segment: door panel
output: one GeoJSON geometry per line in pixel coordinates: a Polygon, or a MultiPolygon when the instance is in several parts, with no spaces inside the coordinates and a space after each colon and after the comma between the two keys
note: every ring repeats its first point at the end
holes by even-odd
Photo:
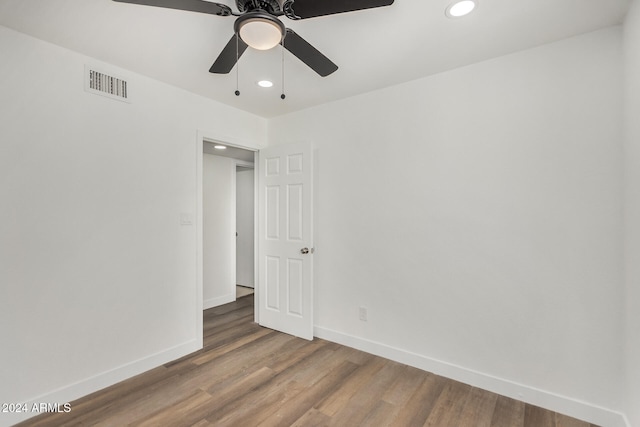
{"type": "Polygon", "coordinates": [[[288,295],[288,314],[298,316],[303,316],[303,300],[302,302],[303,294],[303,269],[304,271],[303,261],[296,259],[288,259],[288,271],[287,275],[288,281],[288,287],[287,291],[288,295]]]}
{"type": "Polygon", "coordinates": [[[280,220],[280,186],[266,186],[266,223],[267,239],[273,240],[277,240],[281,237],[279,236],[280,220]]]}
{"type": "Polygon", "coordinates": [[[312,148],[310,144],[295,144],[283,146],[272,147],[259,151],[259,187],[260,219],[263,229],[259,237],[259,288],[258,292],[259,320],[260,325],[308,339],[313,339],[313,285],[312,280],[313,254],[312,203],[313,198],[312,173],[312,148]]]}
{"type": "Polygon", "coordinates": [[[266,303],[267,308],[275,310],[279,310],[280,306],[280,257],[266,256],[265,260],[266,264],[266,272],[265,276],[266,294],[267,298],[266,303]]]}
{"type": "Polygon", "coordinates": [[[295,184],[291,185],[287,185],[287,208],[288,240],[294,242],[292,241],[303,242],[303,231],[302,227],[303,223],[303,209],[302,205],[303,199],[303,193],[304,187],[299,184],[295,184]]]}

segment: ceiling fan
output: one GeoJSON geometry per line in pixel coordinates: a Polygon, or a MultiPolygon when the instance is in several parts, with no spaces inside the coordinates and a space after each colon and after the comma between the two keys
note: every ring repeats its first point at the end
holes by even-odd
{"type": "Polygon", "coordinates": [[[261,50],[268,50],[282,43],[286,49],[321,76],[326,77],[338,69],[335,64],[295,32],[284,25],[278,18],[283,15],[292,20],[298,20],[391,5],[395,0],[235,0],[239,13],[234,12],[228,5],[201,0],[113,0],[113,1],[203,13],[221,16],[237,16],[234,26],[234,34],[213,64],[209,72],[219,74],[229,73],[248,46],[261,50]]]}

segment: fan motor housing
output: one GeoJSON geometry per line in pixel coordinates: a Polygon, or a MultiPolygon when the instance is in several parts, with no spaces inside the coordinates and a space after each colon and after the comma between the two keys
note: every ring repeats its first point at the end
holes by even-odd
{"type": "Polygon", "coordinates": [[[236,5],[238,9],[241,13],[247,12],[255,10],[263,10],[271,14],[277,15],[281,15],[282,11],[281,4],[284,0],[236,0],[236,5]]]}

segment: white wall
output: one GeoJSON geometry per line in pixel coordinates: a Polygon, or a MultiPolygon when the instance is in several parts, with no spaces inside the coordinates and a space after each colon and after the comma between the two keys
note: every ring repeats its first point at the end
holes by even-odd
{"type": "MultiPolygon", "coordinates": [[[[196,290],[196,226],[180,225],[181,213],[196,215],[196,137],[198,128],[261,145],[266,138],[266,121],[158,82],[108,65],[0,27],[0,246],[0,334],[2,338],[0,372],[0,402],[65,402],[195,350],[202,337],[196,326],[202,314],[196,290]],[[101,65],[129,78],[133,103],[127,104],[83,92],[84,63],[101,65]]],[[[0,413],[0,425],[9,425],[18,419],[0,413]]]]}
{"type": "Polygon", "coordinates": [[[240,285],[253,288],[254,286],[254,235],[254,170],[243,168],[237,170],[236,179],[236,228],[238,232],[236,251],[237,255],[236,260],[236,283],[240,285]]]}
{"type": "Polygon", "coordinates": [[[236,218],[236,210],[235,206],[236,198],[235,182],[236,164],[234,159],[204,153],[203,158],[203,308],[205,309],[228,303],[235,300],[236,268],[236,244],[235,240],[236,218]]]}
{"type": "Polygon", "coordinates": [[[625,133],[624,155],[625,163],[625,270],[627,323],[626,328],[627,354],[627,413],[631,426],[640,426],[640,119],[640,1],[634,0],[626,19],[624,28],[625,46],[625,133]]]}
{"type": "Polygon", "coordinates": [[[521,399],[605,425],[619,423],[623,385],[622,198],[622,83],[621,28],[611,28],[270,120],[269,145],[309,140],[316,146],[316,334],[382,354],[521,399]],[[358,321],[358,306],[367,307],[369,322],[358,321]]]}

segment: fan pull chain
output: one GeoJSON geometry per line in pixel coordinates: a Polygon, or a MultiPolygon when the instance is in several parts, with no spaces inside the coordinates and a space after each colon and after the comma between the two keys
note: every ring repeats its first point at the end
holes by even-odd
{"type": "Polygon", "coordinates": [[[284,91],[285,93],[285,64],[284,66],[285,59],[284,36],[281,43],[282,49],[281,48],[282,54],[282,91],[281,98],[283,101],[286,97],[284,91]]]}
{"type": "Polygon", "coordinates": [[[236,34],[236,83],[236,88],[235,95],[238,96],[240,95],[239,86],[239,36],[240,35],[236,34]]]}

